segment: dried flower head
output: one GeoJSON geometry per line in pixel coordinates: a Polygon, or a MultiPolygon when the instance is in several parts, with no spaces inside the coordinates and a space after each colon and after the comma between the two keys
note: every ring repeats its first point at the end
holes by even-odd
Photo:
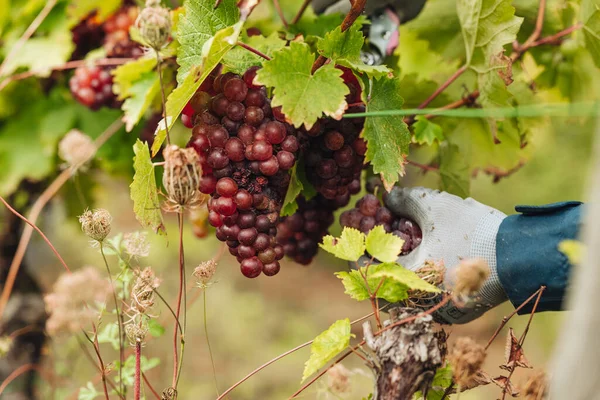
{"type": "Polygon", "coordinates": [[[54,285],[52,293],[46,295],[44,299],[49,317],[46,323],[46,331],[52,336],[62,333],[76,333],[82,328],[86,327],[99,315],[99,311],[93,308],[99,303],[104,303],[106,298],[111,292],[111,286],[107,279],[104,279],[94,267],[87,266],[70,274],[61,275],[54,285]]]}
{"type": "Polygon", "coordinates": [[[9,336],[0,336],[0,359],[5,357],[8,354],[12,347],[14,339],[9,336]]]}
{"type": "Polygon", "coordinates": [[[79,221],[82,227],[82,231],[89,237],[94,240],[101,242],[105,239],[110,232],[111,228],[112,217],[108,211],[104,209],[96,209],[92,211],[87,210],[79,217],[79,221]]]}
{"type": "Polygon", "coordinates": [[[521,390],[522,397],[526,400],[543,400],[547,387],[547,377],[544,371],[535,371],[530,377],[523,386],[521,390]]]}
{"type": "Polygon", "coordinates": [[[485,348],[477,343],[469,337],[459,337],[452,349],[448,357],[453,369],[453,374],[455,383],[465,388],[476,375],[480,369],[485,359],[486,353],[485,348]]]}
{"type": "Polygon", "coordinates": [[[65,161],[70,166],[77,166],[82,164],[89,160],[94,154],[96,150],[95,146],[91,138],[78,130],[73,129],[64,136],[59,143],[58,150],[59,157],[65,161]]]}
{"type": "Polygon", "coordinates": [[[154,305],[155,289],[159,287],[161,279],[157,278],[151,267],[147,267],[139,273],[135,283],[134,284],[131,291],[131,301],[130,310],[133,314],[131,319],[134,319],[136,315],[142,314],[146,314],[148,310],[154,305]]]}
{"type": "Polygon", "coordinates": [[[207,261],[201,262],[194,270],[193,274],[196,278],[198,282],[198,287],[206,287],[212,278],[216,271],[217,263],[215,260],[212,259],[207,261]]]}
{"type": "Polygon", "coordinates": [[[125,249],[126,253],[133,257],[145,257],[149,255],[150,249],[150,244],[147,237],[147,232],[136,231],[136,232],[129,233],[125,234],[123,242],[125,249]]]}
{"type": "Polygon", "coordinates": [[[171,17],[168,9],[160,6],[160,1],[154,0],[147,0],[145,7],[141,12],[136,20],[136,24],[144,41],[152,48],[155,50],[160,50],[167,42],[171,33],[171,17]]]}
{"type": "Polygon", "coordinates": [[[351,383],[350,379],[352,372],[342,365],[338,363],[331,368],[327,371],[327,386],[330,392],[336,395],[339,395],[351,392],[351,383]]]}
{"type": "Polygon", "coordinates": [[[454,291],[457,296],[464,297],[468,297],[477,294],[489,276],[490,272],[489,267],[486,261],[482,259],[466,259],[461,261],[456,270],[456,282],[454,286],[454,291]]]}
{"type": "Polygon", "coordinates": [[[184,207],[194,207],[202,204],[206,197],[199,191],[199,187],[202,171],[198,154],[193,148],[186,148],[182,149],[175,145],[168,145],[163,152],[165,162],[163,176],[163,185],[167,193],[168,203],[167,207],[177,211],[184,207]]]}
{"type": "Polygon", "coordinates": [[[130,345],[135,347],[138,342],[144,344],[145,338],[148,333],[149,328],[147,322],[144,320],[140,320],[140,322],[134,322],[130,323],[125,326],[125,332],[130,343],[130,345]]]}
{"type": "Polygon", "coordinates": [[[164,389],[161,396],[161,400],[173,400],[177,398],[177,391],[176,389],[172,387],[167,387],[169,388],[164,389]]]}

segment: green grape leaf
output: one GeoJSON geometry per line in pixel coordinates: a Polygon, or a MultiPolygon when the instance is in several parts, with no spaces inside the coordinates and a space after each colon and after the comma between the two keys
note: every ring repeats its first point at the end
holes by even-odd
{"type": "Polygon", "coordinates": [[[79,389],[79,391],[77,399],[80,400],[93,400],[102,395],[103,394],[98,391],[97,391],[92,382],[87,382],[86,386],[79,389]]]}
{"type": "MultiPolygon", "coordinates": [[[[135,374],[135,357],[136,356],[132,355],[127,358],[123,364],[122,369],[122,381],[124,385],[131,386],[134,384],[135,374]]],[[[146,372],[154,368],[160,364],[160,358],[156,357],[149,359],[142,355],[140,362],[140,366],[141,372],[146,372]]],[[[116,374],[114,378],[117,383],[120,379],[120,375],[116,374]]],[[[118,361],[114,363],[118,368],[119,364],[118,361]]]]}
{"type": "Polygon", "coordinates": [[[105,20],[105,19],[119,9],[123,0],[70,0],[67,9],[67,14],[69,21],[69,25],[72,27],[88,16],[92,12],[96,11],[96,17],[100,23],[105,20]]]}
{"type": "Polygon", "coordinates": [[[156,338],[162,336],[165,332],[165,327],[160,324],[157,320],[150,318],[148,320],[148,331],[150,335],[156,338]]]}
{"type": "MultiPolygon", "coordinates": [[[[427,393],[427,400],[441,400],[444,396],[445,391],[449,386],[453,384],[453,371],[451,365],[447,364],[446,366],[438,368],[429,389],[427,393]]],[[[415,392],[415,400],[420,400],[424,399],[422,391],[415,392]]]]}
{"type": "Polygon", "coordinates": [[[155,232],[165,234],[165,228],[163,224],[158,195],[158,191],[152,162],[150,157],[150,153],[147,145],[138,139],[133,147],[135,155],[134,160],[134,165],[135,173],[130,188],[130,196],[134,204],[134,212],[137,219],[143,227],[147,227],[152,228],[155,232]]]}
{"type": "Polygon", "coordinates": [[[123,121],[125,122],[127,132],[130,132],[133,128],[140,120],[146,111],[151,105],[160,92],[160,81],[156,72],[147,72],[140,80],[136,81],[130,89],[131,97],[127,98],[122,105],[122,109],[124,112],[123,121]]]}
{"type": "Polygon", "coordinates": [[[119,350],[120,346],[119,333],[119,328],[116,322],[112,322],[107,324],[99,331],[97,335],[97,339],[99,343],[109,343],[115,350],[119,350]]]}
{"type": "Polygon", "coordinates": [[[385,277],[375,277],[374,275],[383,268],[386,264],[372,264],[369,268],[361,267],[360,272],[357,270],[337,272],[335,275],[341,280],[347,294],[352,298],[358,301],[363,301],[370,298],[370,293],[377,291],[377,297],[385,300],[389,302],[394,303],[408,298],[408,287],[404,284],[385,277]],[[368,288],[363,276],[367,275],[368,288]]]}
{"type": "Polygon", "coordinates": [[[414,141],[418,144],[425,144],[431,146],[436,142],[440,142],[444,140],[444,137],[442,127],[426,118],[422,115],[417,116],[413,125],[414,135],[414,141]]]}
{"type": "Polygon", "coordinates": [[[216,9],[214,0],[198,0],[196,1],[186,1],[184,4],[185,13],[182,13],[179,17],[176,34],[180,45],[177,52],[177,61],[180,66],[177,77],[177,81],[181,85],[190,72],[197,66],[202,65],[204,62],[206,52],[203,48],[212,37],[216,36],[218,32],[232,26],[238,22],[240,15],[235,0],[224,0],[216,9]]]}
{"type": "MultiPolygon", "coordinates": [[[[330,14],[322,14],[314,18],[304,18],[296,24],[290,26],[290,33],[295,34],[301,34],[306,37],[310,36],[323,37],[328,33],[332,31],[337,27],[340,26],[344,18],[343,14],[337,13],[332,13],[330,14]]],[[[310,10],[309,6],[308,10],[310,10]]]]}
{"type": "MultiPolygon", "coordinates": [[[[241,75],[248,69],[253,66],[261,66],[265,59],[239,46],[236,46],[226,54],[222,61],[223,71],[230,71],[241,75]]],[[[246,44],[272,58],[274,52],[284,47],[286,43],[284,40],[280,39],[277,33],[273,33],[267,37],[258,35],[249,37],[243,41],[246,44]]]]}
{"type": "Polygon", "coordinates": [[[297,175],[297,163],[290,171],[291,180],[286,194],[280,214],[282,216],[288,216],[293,214],[297,211],[298,207],[296,200],[298,196],[302,192],[304,188],[302,183],[297,175]]]}
{"type": "Polygon", "coordinates": [[[349,345],[351,336],[351,326],[350,321],[347,317],[346,319],[334,322],[330,327],[315,338],[311,346],[311,352],[310,357],[305,364],[302,380],[303,382],[321,368],[329,361],[343,350],[349,345]]]}
{"type": "Polygon", "coordinates": [[[404,285],[407,289],[425,291],[435,293],[439,293],[441,290],[422,279],[415,273],[394,262],[379,264],[377,270],[373,271],[370,277],[375,278],[388,278],[400,284],[404,285]]]}
{"type": "Polygon", "coordinates": [[[50,35],[46,37],[33,37],[26,41],[18,52],[4,65],[3,72],[4,76],[11,74],[19,68],[26,68],[36,76],[45,77],[49,76],[53,68],[64,64],[69,58],[74,49],[71,32],[67,27],[65,22],[58,27],[53,29],[50,35]]]}
{"type": "Polygon", "coordinates": [[[309,129],[323,114],[337,119],[341,118],[347,106],[345,96],[350,92],[341,77],[342,71],[329,64],[324,65],[311,75],[311,70],[315,57],[306,43],[291,42],[289,47],[284,48],[274,53],[272,59],[263,63],[263,68],[258,71],[255,82],[273,88],[272,107],[282,106],[282,111],[294,126],[299,127],[303,124],[309,129]]]}
{"type": "Polygon", "coordinates": [[[458,146],[451,144],[440,147],[440,160],[439,171],[441,180],[440,185],[440,189],[464,198],[469,197],[470,187],[470,181],[469,166],[463,154],[461,154],[458,146]]]}
{"type": "Polygon", "coordinates": [[[240,21],[234,26],[226,28],[218,32],[215,36],[205,43],[205,47],[206,53],[200,66],[194,67],[179,86],[169,94],[166,104],[166,112],[167,118],[162,120],[157,129],[152,147],[152,156],[157,154],[166,138],[166,130],[165,125],[171,128],[187,103],[196,92],[202,83],[219,63],[224,56],[233,46],[231,42],[235,43],[241,29],[243,22],[240,21]]]}
{"type": "Polygon", "coordinates": [[[365,235],[356,229],[345,227],[342,232],[340,237],[338,238],[328,235],[323,238],[323,243],[319,244],[319,246],[336,257],[348,261],[357,261],[364,253],[366,249],[365,240],[365,235]]]}
{"type": "Polygon", "coordinates": [[[586,247],[583,243],[577,240],[562,240],[558,245],[559,251],[565,255],[568,259],[571,264],[575,265],[579,265],[582,261],[582,257],[586,247]]]}
{"type": "Polygon", "coordinates": [[[457,5],[457,10],[462,30],[466,53],[466,65],[478,73],[479,77],[480,102],[484,105],[507,105],[507,101],[510,96],[506,88],[510,80],[510,68],[511,60],[504,55],[504,46],[515,41],[524,18],[514,16],[515,11],[511,0],[458,0],[457,5]],[[500,78],[499,74],[504,74],[504,81],[500,78]]]}
{"type": "Polygon", "coordinates": [[[142,57],[119,66],[112,71],[113,79],[113,92],[118,95],[119,100],[123,100],[132,95],[131,89],[135,82],[140,80],[144,75],[146,73],[155,70],[157,59],[154,57],[142,57]]]}
{"type": "Polygon", "coordinates": [[[600,68],[600,6],[592,0],[584,0],[582,3],[582,19],[585,21],[582,29],[585,40],[586,46],[592,57],[596,66],[600,68]]]}
{"type": "Polygon", "coordinates": [[[395,262],[400,254],[404,241],[397,236],[390,233],[386,233],[382,225],[378,225],[370,231],[366,237],[366,251],[373,257],[382,262],[395,262]]]}
{"type": "MultiPolygon", "coordinates": [[[[366,116],[362,137],[367,141],[367,151],[365,157],[365,162],[370,162],[375,173],[380,174],[385,187],[389,191],[404,173],[405,158],[408,153],[411,136],[408,128],[402,116],[392,115],[388,116],[366,116]]],[[[373,81],[373,86],[369,98],[364,98],[366,105],[366,112],[372,112],[401,109],[403,104],[403,99],[400,95],[401,91],[400,83],[398,79],[381,78],[373,81]]],[[[363,91],[363,98],[367,92],[363,91]]]]}
{"type": "Polygon", "coordinates": [[[392,72],[385,65],[373,66],[365,64],[361,59],[360,54],[361,49],[364,43],[364,37],[359,24],[354,24],[343,33],[340,25],[333,31],[327,33],[324,38],[318,41],[317,47],[320,54],[332,60],[332,62],[345,66],[359,72],[363,72],[370,77],[380,77],[392,72]]]}

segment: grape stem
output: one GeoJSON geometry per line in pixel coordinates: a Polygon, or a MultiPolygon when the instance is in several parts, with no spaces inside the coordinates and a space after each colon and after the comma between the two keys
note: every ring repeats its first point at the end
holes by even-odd
{"type": "Polygon", "coordinates": [[[97,150],[122,127],[123,123],[119,118],[111,124],[94,142],[95,151],[79,163],[63,171],[48,187],[35,202],[32,207],[29,214],[28,219],[31,223],[26,226],[22,234],[14,257],[9,268],[9,271],[0,298],[0,321],[11,293],[19,270],[34,229],[33,226],[46,205],[58,191],[75,173],[80,167],[95,156],[97,150]]]}
{"type": "Polygon", "coordinates": [[[140,392],[141,386],[141,341],[136,340],[135,351],[135,361],[134,384],[134,400],[140,400],[141,390],[140,392]]]}
{"type": "Polygon", "coordinates": [[[285,28],[288,29],[289,27],[289,25],[283,13],[282,9],[278,0],[273,0],[273,3],[278,14],[285,28]]]}
{"type": "Polygon", "coordinates": [[[145,374],[145,373],[142,372],[142,377],[145,383],[148,387],[157,400],[161,400],[161,397],[151,384],[145,374]]]}
{"type": "Polygon", "coordinates": [[[241,47],[260,57],[261,57],[268,61],[272,59],[267,55],[252,47],[240,41],[239,40],[236,44],[241,47]]]}
{"type": "Polygon", "coordinates": [[[97,332],[95,324],[92,324],[93,328],[94,338],[93,340],[89,337],[85,331],[82,331],[88,341],[92,344],[98,358],[99,364],[100,364],[101,374],[104,392],[106,400],[109,400],[109,396],[107,386],[107,379],[105,366],[100,352],[99,347],[97,336],[97,332]]]}
{"type": "MultiPolygon", "coordinates": [[[[364,10],[367,0],[355,0],[352,5],[350,10],[342,22],[341,27],[341,31],[344,32],[351,27],[356,20],[362,13],[364,10]]],[[[328,58],[321,55],[315,60],[311,70],[311,74],[314,74],[317,70],[327,62],[328,58]]]]}
{"type": "Polygon", "coordinates": [[[304,0],[304,1],[295,17],[293,19],[291,23],[293,25],[297,23],[298,23],[308,6],[311,2],[311,0],[304,0]]]}

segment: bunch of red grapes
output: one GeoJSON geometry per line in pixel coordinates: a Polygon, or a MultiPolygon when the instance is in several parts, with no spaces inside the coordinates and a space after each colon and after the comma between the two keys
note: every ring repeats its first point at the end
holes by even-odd
{"type": "MultiPolygon", "coordinates": [[[[144,54],[141,46],[132,40],[129,35],[129,29],[135,22],[138,12],[137,6],[125,6],[105,21],[102,25],[97,25],[95,15],[90,16],[73,29],[73,39],[76,45],[75,55],[82,56],[83,51],[89,51],[89,47],[100,44],[93,41],[101,39],[108,58],[136,58],[144,54]]],[[[81,66],[76,69],[69,83],[71,92],[78,101],[91,109],[96,110],[103,106],[118,108],[120,104],[112,90],[113,80],[110,71],[112,67],[102,66],[81,66]]]]}
{"type": "Polygon", "coordinates": [[[227,243],[230,253],[238,258],[243,275],[253,279],[263,273],[270,277],[279,272],[284,250],[275,240],[281,207],[290,181],[288,170],[294,166],[299,145],[296,130],[286,122],[282,114],[272,109],[265,88],[253,83],[257,68],[251,68],[242,77],[229,72],[218,76],[213,80],[209,78],[191,100],[189,106],[194,111],[191,117],[194,125],[188,146],[194,148],[200,156],[203,172],[200,189],[203,193],[210,194],[208,222],[216,228],[216,238],[227,243]]]}
{"type": "Polygon", "coordinates": [[[340,216],[340,224],[345,227],[352,227],[366,234],[377,225],[382,225],[386,232],[391,233],[403,239],[404,243],[402,249],[401,254],[406,255],[419,246],[422,240],[422,232],[419,226],[413,221],[407,218],[401,217],[396,217],[388,208],[381,204],[380,200],[373,194],[369,193],[357,201],[354,208],[343,212],[340,216]]]}

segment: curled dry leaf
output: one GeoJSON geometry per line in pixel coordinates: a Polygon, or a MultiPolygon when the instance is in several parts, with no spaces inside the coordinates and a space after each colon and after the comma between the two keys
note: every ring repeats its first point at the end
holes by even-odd
{"type": "Polygon", "coordinates": [[[519,390],[515,388],[509,378],[505,376],[499,376],[497,377],[492,379],[492,382],[504,390],[513,397],[518,397],[520,392],[519,391],[519,390]]]}
{"type": "Polygon", "coordinates": [[[523,348],[519,345],[518,340],[514,334],[514,330],[510,328],[507,335],[507,339],[505,347],[505,363],[499,367],[506,370],[511,370],[517,367],[528,368],[533,368],[529,363],[527,359],[524,354],[523,348]]]}

